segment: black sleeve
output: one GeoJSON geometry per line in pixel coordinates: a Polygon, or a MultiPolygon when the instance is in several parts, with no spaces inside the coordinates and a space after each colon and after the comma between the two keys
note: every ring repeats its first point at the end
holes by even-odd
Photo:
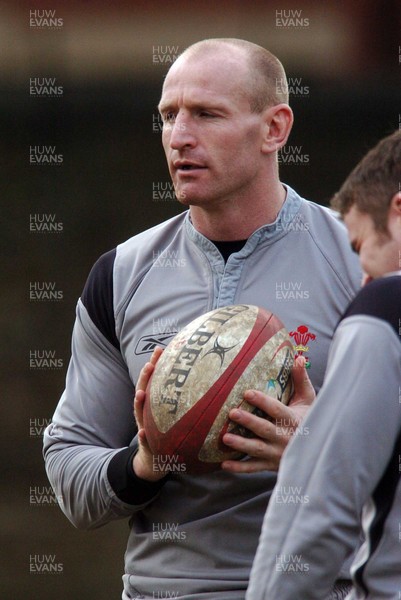
{"type": "Polygon", "coordinates": [[[377,279],[372,281],[363,287],[351,303],[343,315],[342,319],[356,315],[369,315],[384,320],[392,326],[398,337],[401,330],[401,276],[396,275],[377,279]]]}
{"type": "Polygon", "coordinates": [[[100,257],[94,265],[90,273],[81,296],[81,300],[87,310],[92,321],[109,342],[118,349],[121,349],[115,331],[115,325],[113,295],[113,272],[116,253],[116,248],[100,257]]]}
{"type": "Polygon", "coordinates": [[[138,449],[137,447],[129,447],[115,454],[109,464],[107,471],[107,477],[112,488],[120,500],[129,504],[138,505],[143,504],[151,500],[165,484],[168,479],[168,475],[159,481],[153,482],[149,482],[138,477],[133,470],[132,461],[134,456],[138,449]]]}

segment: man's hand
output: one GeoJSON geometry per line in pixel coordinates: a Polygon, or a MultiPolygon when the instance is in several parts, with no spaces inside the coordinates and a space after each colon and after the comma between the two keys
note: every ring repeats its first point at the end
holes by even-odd
{"type": "Polygon", "coordinates": [[[146,395],[145,391],[151,375],[154,369],[156,363],[163,351],[159,346],[154,351],[149,362],[145,364],[140,373],[137,384],[134,402],[134,415],[138,429],[138,434],[139,450],[135,455],[133,461],[133,468],[136,475],[142,479],[149,481],[156,481],[163,478],[165,474],[153,468],[154,463],[153,458],[153,454],[147,442],[145,430],[143,427],[143,407],[146,395]]]}
{"type": "Polygon", "coordinates": [[[255,437],[248,438],[228,433],[223,436],[223,442],[229,447],[249,456],[248,460],[239,461],[227,460],[222,463],[222,469],[237,473],[248,473],[266,470],[274,471],[278,470],[282,455],[290,439],[302,422],[316,395],[305,368],[305,361],[304,357],[298,357],[295,362],[292,371],[294,386],[294,393],[287,407],[276,399],[261,392],[250,390],[246,391],[244,397],[249,403],[265,412],[271,419],[259,417],[241,409],[234,409],[229,413],[230,419],[236,423],[249,429],[255,437]]]}

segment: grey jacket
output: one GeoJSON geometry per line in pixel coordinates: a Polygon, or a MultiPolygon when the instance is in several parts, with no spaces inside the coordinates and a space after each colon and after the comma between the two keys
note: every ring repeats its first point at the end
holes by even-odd
{"type": "Polygon", "coordinates": [[[325,598],[344,559],[354,547],[355,536],[363,530],[363,540],[351,568],[353,587],[347,600],[397,600],[401,595],[401,347],[400,339],[401,276],[391,276],[369,283],[355,298],[336,331],[330,352],[327,372],[321,392],[303,424],[304,434],[295,436],[289,445],[281,462],[277,484],[269,505],[251,577],[247,600],[292,600],[296,598],[315,600],[325,598]]]}

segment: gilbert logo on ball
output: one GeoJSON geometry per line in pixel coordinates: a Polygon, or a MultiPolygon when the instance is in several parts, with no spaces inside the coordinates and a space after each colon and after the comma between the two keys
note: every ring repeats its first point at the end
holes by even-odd
{"type": "Polygon", "coordinates": [[[157,456],[168,456],[184,465],[188,473],[202,473],[215,470],[224,459],[238,459],[243,457],[223,444],[222,437],[227,431],[243,435],[251,435],[228,418],[229,411],[237,407],[259,414],[257,409],[244,401],[243,394],[248,389],[255,389],[273,395],[287,405],[292,390],[291,369],[293,362],[293,350],[291,341],[281,321],[269,311],[252,305],[234,305],[213,310],[194,320],[177,334],[164,351],[156,366],[146,392],[147,396],[144,409],[144,425],[151,450],[157,456]]]}

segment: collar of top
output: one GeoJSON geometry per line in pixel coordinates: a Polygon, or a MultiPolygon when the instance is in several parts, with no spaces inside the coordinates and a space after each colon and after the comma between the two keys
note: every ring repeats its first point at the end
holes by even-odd
{"type": "MultiPolygon", "coordinates": [[[[274,222],[262,226],[253,232],[242,249],[238,253],[238,257],[245,257],[252,253],[253,251],[260,242],[266,240],[272,241],[284,236],[287,232],[291,230],[290,224],[296,217],[299,212],[302,203],[302,199],[290,186],[283,184],[286,189],[286,198],[274,222]]],[[[191,221],[189,211],[186,216],[185,223],[186,230],[191,240],[199,246],[203,251],[221,261],[221,256],[215,245],[207,238],[195,229],[191,221]]]]}

